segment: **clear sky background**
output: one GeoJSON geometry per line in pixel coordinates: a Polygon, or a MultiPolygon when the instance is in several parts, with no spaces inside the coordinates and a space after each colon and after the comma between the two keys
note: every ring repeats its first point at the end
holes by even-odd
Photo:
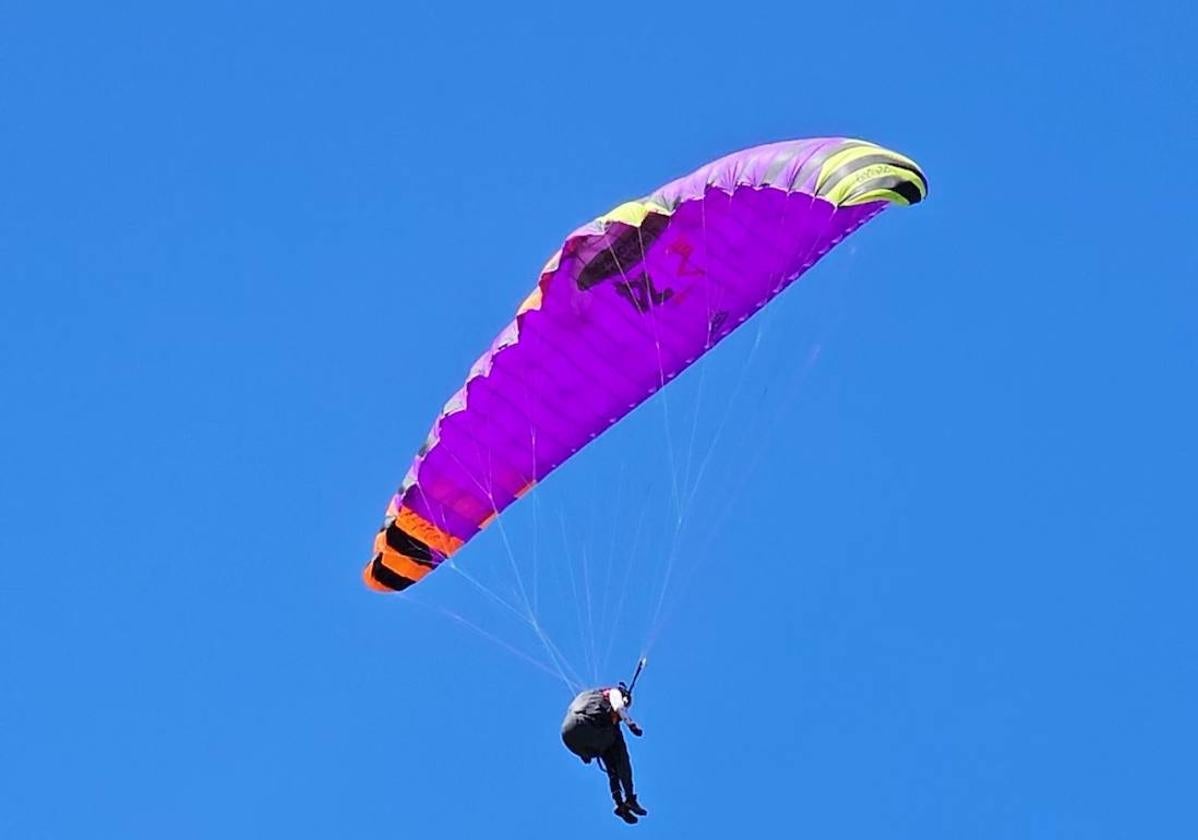
{"type": "MultiPolygon", "coordinates": [[[[0,30],[0,836],[7,838],[592,838],[630,830],[652,837],[1121,838],[1193,836],[1198,687],[1196,487],[1198,76],[1196,11],[1182,2],[727,4],[242,3],[8,4],[0,30]],[[631,745],[648,818],[632,830],[612,818],[602,779],[563,751],[556,732],[568,695],[561,682],[444,614],[453,611],[535,659],[539,649],[475,608],[463,579],[443,571],[408,599],[368,593],[358,577],[385,505],[440,406],[532,286],[544,260],[576,225],[728,151],[773,140],[830,134],[866,137],[916,157],[930,177],[930,201],[873,221],[715,355],[700,402],[692,375],[669,406],[676,435],[696,403],[702,431],[732,411],[697,501],[708,529],[690,529],[677,546],[686,587],[675,587],[636,704],[647,735],[631,745]],[[723,520],[711,511],[735,487],[723,520]]],[[[651,402],[591,460],[563,470],[513,513],[513,555],[560,571],[566,550],[618,544],[635,598],[654,591],[639,569],[661,570],[660,409],[651,402]],[[631,548],[634,504],[610,498],[614,464],[651,511],[646,542],[631,548]]],[[[645,622],[601,625],[613,653],[590,672],[603,680],[625,677],[643,646],[645,622]]],[[[578,605],[547,573],[539,608],[585,663],[585,634],[569,635],[578,605]]],[[[458,558],[480,576],[509,562],[491,531],[458,558]]]]}

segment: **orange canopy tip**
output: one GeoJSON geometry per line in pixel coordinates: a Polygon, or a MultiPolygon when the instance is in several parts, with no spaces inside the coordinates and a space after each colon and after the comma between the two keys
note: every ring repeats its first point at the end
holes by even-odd
{"type": "Polygon", "coordinates": [[[375,579],[371,573],[373,561],[367,563],[363,570],[362,577],[363,581],[368,588],[376,592],[385,593],[394,593],[395,590],[384,585],[375,579]]]}

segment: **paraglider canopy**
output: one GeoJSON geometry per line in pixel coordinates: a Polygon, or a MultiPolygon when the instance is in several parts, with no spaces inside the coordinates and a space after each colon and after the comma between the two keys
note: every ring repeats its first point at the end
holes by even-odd
{"type": "Polygon", "coordinates": [[[422,579],[570,457],[687,368],[781,292],[839,242],[887,206],[915,204],[927,195],[927,180],[913,160],[868,142],[844,138],[820,138],[775,143],[728,155],[636,201],[628,202],[575,231],[548,261],[537,285],[508,324],[471,368],[465,384],[447,401],[388,508],[363,579],[378,591],[400,591],[422,579]]]}

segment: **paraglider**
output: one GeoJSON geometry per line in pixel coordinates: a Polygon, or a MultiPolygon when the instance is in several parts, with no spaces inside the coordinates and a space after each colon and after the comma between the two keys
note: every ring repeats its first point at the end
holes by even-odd
{"type": "Polygon", "coordinates": [[[567,748],[585,763],[598,760],[608,777],[611,795],[615,804],[615,814],[628,823],[635,824],[640,816],[645,816],[648,812],[640,805],[634,790],[631,761],[620,725],[625,724],[633,735],[641,737],[644,733],[628,712],[632,702],[632,693],[622,681],[615,687],[591,689],[578,694],[570,704],[561,729],[562,739],[567,748]]]}
{"type": "MultiPolygon", "coordinates": [[[[916,162],[865,140],[823,137],[772,143],[725,156],[641,199],[623,204],[573,232],[545,265],[538,282],[510,322],[472,366],[464,384],[447,401],[388,507],[363,576],[368,587],[383,592],[405,590],[425,578],[564,462],[671,381],[770,302],[842,240],[890,205],[912,205],[927,197],[927,181],[916,162]]],[[[618,684],[577,693],[560,728],[564,746],[586,763],[597,762],[606,772],[617,816],[631,824],[646,814],[634,791],[631,762],[621,725],[638,737],[643,733],[630,714],[633,685],[618,684]]]]}
{"type": "Polygon", "coordinates": [[[591,689],[579,693],[570,704],[561,728],[562,739],[567,749],[587,764],[597,760],[608,778],[610,792],[615,805],[614,813],[627,823],[634,824],[648,812],[640,804],[634,789],[631,761],[620,725],[624,724],[635,737],[643,737],[643,731],[629,713],[633,699],[632,690],[647,661],[642,657],[630,683],[619,682],[615,687],[591,689]]]}
{"type": "Polygon", "coordinates": [[[888,206],[916,204],[927,195],[927,179],[910,158],[865,141],[842,137],[779,142],[728,155],[636,201],[628,202],[573,232],[545,266],[536,287],[520,306],[515,317],[473,365],[464,385],[448,400],[388,507],[363,576],[367,586],[380,591],[401,591],[423,579],[556,468],[701,357],[793,282],[840,241],[888,206]]]}

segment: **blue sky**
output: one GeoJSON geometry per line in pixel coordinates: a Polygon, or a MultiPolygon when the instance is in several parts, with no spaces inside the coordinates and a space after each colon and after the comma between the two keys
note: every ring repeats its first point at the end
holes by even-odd
{"type": "MultiPolygon", "coordinates": [[[[860,135],[915,156],[932,182],[928,203],[874,221],[749,326],[697,375],[679,382],[669,416],[654,402],[511,513],[512,556],[541,570],[540,612],[580,663],[587,647],[560,573],[567,550],[633,563],[632,602],[652,598],[663,555],[661,440],[684,438],[692,409],[703,438],[729,410],[690,528],[675,547],[684,585],[674,586],[636,705],[647,736],[631,746],[649,818],[634,830],[653,837],[1172,838],[1193,834],[1193,754],[1198,745],[1195,330],[1196,12],[1180,3],[862,3],[842,5],[325,3],[23,4],[8,7],[0,40],[0,559],[0,835],[7,837],[597,837],[628,830],[610,815],[602,780],[562,751],[556,732],[567,696],[560,682],[444,614],[452,611],[535,659],[538,644],[501,625],[462,577],[442,572],[408,599],[374,596],[357,577],[385,504],[440,406],[532,285],[544,260],[575,225],[726,152],[779,138],[860,135]],[[628,543],[640,506],[649,510],[645,541],[628,543]],[[736,503],[716,512],[717,488],[731,486],[736,503]],[[611,499],[611,470],[630,496],[611,499]]],[[[650,626],[636,610],[608,624],[606,680],[627,675],[650,626]]],[[[486,577],[510,561],[494,530],[460,557],[463,570],[486,577]]],[[[593,583],[600,601],[626,590],[593,583]]]]}

